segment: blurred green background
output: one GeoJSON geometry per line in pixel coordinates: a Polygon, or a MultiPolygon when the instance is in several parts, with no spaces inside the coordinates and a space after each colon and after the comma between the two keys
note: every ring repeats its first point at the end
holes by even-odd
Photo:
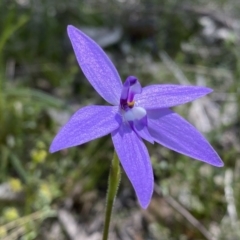
{"type": "Polygon", "coordinates": [[[171,151],[158,145],[147,144],[151,157],[154,170],[156,187],[154,195],[148,210],[142,210],[138,204],[132,187],[124,173],[116,201],[112,219],[110,239],[145,239],[178,240],[217,239],[230,240],[240,239],[240,132],[240,4],[238,0],[182,0],[145,0],[103,0],[99,1],[63,0],[1,0],[0,5],[0,239],[8,240],[53,239],[59,240],[72,239],[101,239],[108,174],[113,151],[113,147],[109,136],[91,142],[84,145],[52,154],[48,153],[49,145],[60,127],[68,120],[72,113],[84,105],[105,103],[86,80],[77,63],[66,32],[67,25],[72,24],[85,32],[102,46],[114,63],[124,81],[128,75],[136,75],[143,86],[154,83],[166,83],[204,85],[214,89],[213,93],[192,103],[174,109],[204,133],[226,164],[223,168],[215,168],[171,151]]]}

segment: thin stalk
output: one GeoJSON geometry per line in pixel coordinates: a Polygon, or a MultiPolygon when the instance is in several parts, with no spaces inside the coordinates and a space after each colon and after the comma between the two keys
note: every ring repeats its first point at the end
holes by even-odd
{"type": "Polygon", "coordinates": [[[117,155],[115,151],[114,152],[113,158],[112,160],[112,164],[109,175],[108,184],[107,196],[106,203],[106,210],[105,215],[104,228],[102,240],[107,240],[108,238],[109,228],[111,217],[113,205],[117,192],[121,177],[121,173],[120,169],[119,160],[117,155]]]}

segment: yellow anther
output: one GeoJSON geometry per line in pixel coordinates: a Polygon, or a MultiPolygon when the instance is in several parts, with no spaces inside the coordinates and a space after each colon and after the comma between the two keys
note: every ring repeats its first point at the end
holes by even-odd
{"type": "Polygon", "coordinates": [[[131,109],[133,107],[135,102],[133,101],[131,102],[127,102],[127,104],[131,109]]]}

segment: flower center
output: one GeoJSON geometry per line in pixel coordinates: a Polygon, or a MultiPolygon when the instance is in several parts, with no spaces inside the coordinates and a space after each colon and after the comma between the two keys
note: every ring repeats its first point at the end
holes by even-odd
{"type": "Polygon", "coordinates": [[[129,122],[140,121],[144,124],[146,120],[146,110],[144,108],[140,107],[133,107],[133,108],[123,112],[124,119],[129,122]]]}
{"type": "Polygon", "coordinates": [[[129,108],[133,108],[135,103],[134,98],[135,94],[140,94],[142,90],[141,86],[136,77],[132,76],[129,76],[126,80],[123,85],[123,87],[120,100],[120,105],[121,109],[125,110],[126,112],[129,108]]]}
{"type": "Polygon", "coordinates": [[[129,108],[133,108],[134,106],[135,101],[130,101],[132,102],[127,102],[127,104],[129,108]]]}
{"type": "Polygon", "coordinates": [[[136,77],[132,76],[129,76],[126,80],[123,85],[123,87],[120,100],[120,107],[122,110],[122,115],[124,119],[130,126],[135,133],[144,139],[152,143],[154,142],[154,141],[150,134],[148,130],[147,115],[147,111],[143,108],[139,106],[136,106],[135,103],[134,98],[135,94],[139,94],[142,92],[142,88],[139,82],[136,77]]]}

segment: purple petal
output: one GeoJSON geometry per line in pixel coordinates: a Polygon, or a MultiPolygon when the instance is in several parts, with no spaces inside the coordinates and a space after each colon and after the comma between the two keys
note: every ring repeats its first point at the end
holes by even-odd
{"type": "Polygon", "coordinates": [[[149,142],[153,144],[154,142],[154,141],[149,132],[147,126],[147,113],[145,109],[140,107],[133,107],[124,112],[123,115],[124,120],[128,122],[133,130],[142,138],[149,142]]]}
{"type": "Polygon", "coordinates": [[[149,132],[147,125],[143,124],[141,120],[134,120],[136,121],[132,122],[132,127],[137,134],[142,138],[147,141],[153,144],[154,144],[154,140],[149,132]]]}
{"type": "Polygon", "coordinates": [[[223,162],[215,151],[209,143],[193,126],[180,116],[172,111],[168,109],[161,109],[157,110],[148,110],[148,123],[149,131],[155,141],[170,149],[196,159],[218,167],[223,166],[223,162]]]}
{"type": "Polygon", "coordinates": [[[122,165],[126,173],[134,188],[140,204],[143,208],[147,208],[151,199],[153,191],[153,173],[151,164],[148,152],[145,145],[142,141],[135,133],[125,121],[119,129],[112,133],[112,137],[115,149],[122,165]]]}
{"type": "Polygon", "coordinates": [[[205,95],[213,91],[212,90],[212,89],[204,87],[194,86],[171,85],[150,85],[152,86],[145,87],[142,89],[142,93],[138,95],[135,96],[135,100],[138,105],[147,109],[167,108],[186,103],[192,101],[205,95]]]}
{"type": "Polygon", "coordinates": [[[82,108],[75,113],[71,118],[62,128],[55,137],[50,147],[50,152],[55,152],[67,148],[79,145],[108,134],[118,128],[121,123],[121,117],[118,113],[118,107],[106,106],[89,106],[82,108]]]}
{"type": "Polygon", "coordinates": [[[87,36],[82,32],[76,28],[72,26],[68,26],[67,31],[70,39],[78,62],[82,70],[86,77],[98,93],[108,102],[114,105],[118,105],[119,103],[122,87],[122,83],[118,73],[113,64],[108,57],[104,52],[92,39],[87,36]]]}

